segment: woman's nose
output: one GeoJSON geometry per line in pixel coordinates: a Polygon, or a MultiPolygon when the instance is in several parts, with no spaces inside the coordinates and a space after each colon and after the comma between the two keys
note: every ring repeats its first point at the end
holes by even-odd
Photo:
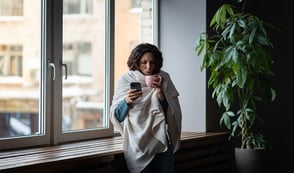
{"type": "Polygon", "coordinates": [[[146,65],[147,69],[150,69],[151,65],[149,61],[146,65]]]}

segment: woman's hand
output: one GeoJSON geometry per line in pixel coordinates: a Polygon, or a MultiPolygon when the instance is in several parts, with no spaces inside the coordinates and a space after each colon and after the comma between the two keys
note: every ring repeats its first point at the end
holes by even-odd
{"type": "Polygon", "coordinates": [[[134,89],[130,89],[128,92],[128,94],[126,98],[126,100],[125,98],[127,104],[130,105],[137,99],[142,96],[142,91],[140,90],[134,89]]]}
{"type": "Polygon", "coordinates": [[[158,75],[159,76],[154,77],[153,83],[152,86],[154,88],[156,88],[158,99],[159,97],[160,101],[163,101],[164,99],[164,94],[162,89],[163,77],[158,75]]]}

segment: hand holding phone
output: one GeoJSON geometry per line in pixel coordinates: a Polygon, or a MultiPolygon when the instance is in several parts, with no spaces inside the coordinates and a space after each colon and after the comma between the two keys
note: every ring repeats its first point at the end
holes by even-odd
{"type": "Polygon", "coordinates": [[[136,89],[134,90],[130,90],[128,93],[128,97],[127,95],[126,101],[128,105],[131,104],[137,99],[142,96],[142,88],[141,83],[137,82],[131,82],[130,85],[130,89],[136,89]]]}

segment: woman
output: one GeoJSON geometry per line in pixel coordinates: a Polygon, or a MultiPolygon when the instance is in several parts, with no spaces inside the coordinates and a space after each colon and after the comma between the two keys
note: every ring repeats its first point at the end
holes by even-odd
{"type": "Polygon", "coordinates": [[[153,173],[157,172],[164,173],[170,173],[174,172],[174,158],[173,154],[178,150],[180,143],[181,126],[182,116],[180,105],[178,99],[179,95],[168,73],[161,70],[163,59],[161,51],[154,45],[147,43],[143,43],[138,45],[132,50],[127,63],[129,71],[121,76],[115,90],[110,111],[110,118],[115,128],[120,132],[123,137],[123,147],[125,160],[131,173],[148,172],[153,173]],[[156,75],[153,80],[152,87],[147,87],[145,81],[145,75],[156,75]],[[130,82],[140,82],[143,90],[130,89],[130,82]]]}

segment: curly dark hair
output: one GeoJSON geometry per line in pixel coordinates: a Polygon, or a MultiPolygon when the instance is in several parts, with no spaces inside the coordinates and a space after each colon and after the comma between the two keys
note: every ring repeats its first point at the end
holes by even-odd
{"type": "Polygon", "coordinates": [[[149,52],[153,54],[155,62],[155,68],[153,72],[154,74],[159,72],[162,66],[163,60],[162,53],[156,46],[149,43],[140,43],[142,44],[138,44],[131,52],[128,59],[127,64],[129,68],[129,70],[133,71],[135,70],[139,70],[140,63],[141,57],[142,57],[144,53],[149,52]]]}

